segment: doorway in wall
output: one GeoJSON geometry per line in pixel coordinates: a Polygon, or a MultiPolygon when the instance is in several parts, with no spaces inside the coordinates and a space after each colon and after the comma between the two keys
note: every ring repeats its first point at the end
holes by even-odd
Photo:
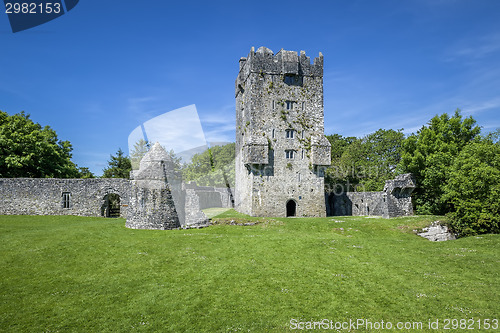
{"type": "Polygon", "coordinates": [[[110,193],[110,194],[105,195],[103,199],[103,205],[101,208],[101,214],[103,217],[114,218],[120,217],[120,197],[119,195],[114,193],[110,193]]]}
{"type": "Polygon", "coordinates": [[[286,204],[286,215],[287,217],[291,217],[296,216],[296,210],[297,206],[296,202],[292,199],[290,201],[289,199],[287,203],[286,204]]]}

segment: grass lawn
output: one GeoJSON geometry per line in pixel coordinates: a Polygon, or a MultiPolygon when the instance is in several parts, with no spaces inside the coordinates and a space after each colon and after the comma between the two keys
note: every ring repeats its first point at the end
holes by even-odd
{"type": "MultiPolygon", "coordinates": [[[[375,322],[423,322],[423,329],[405,331],[442,332],[445,319],[474,319],[473,332],[480,331],[477,320],[500,318],[500,235],[486,235],[445,242],[434,243],[413,234],[412,230],[426,225],[437,218],[432,216],[388,219],[354,217],[267,219],[245,217],[229,210],[215,218],[219,224],[203,229],[160,231],[125,229],[125,220],[63,216],[0,216],[0,331],[11,332],[272,332],[292,332],[294,323],[327,319],[338,322],[360,319],[375,322]],[[251,226],[228,225],[231,220],[260,222],[251,226]],[[428,321],[439,321],[439,330],[428,330],[428,321]]],[[[363,332],[372,331],[361,325],[342,332],[363,332]]]]}

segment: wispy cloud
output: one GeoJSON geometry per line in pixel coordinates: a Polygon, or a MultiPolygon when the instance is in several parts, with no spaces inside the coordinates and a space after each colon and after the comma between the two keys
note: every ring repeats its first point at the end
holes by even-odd
{"type": "Polygon", "coordinates": [[[500,51],[500,33],[496,33],[494,34],[486,35],[479,38],[466,38],[459,41],[454,45],[449,48],[445,55],[445,61],[453,61],[474,60],[478,60],[500,51]]]}
{"type": "MultiPolygon", "coordinates": [[[[137,120],[142,122],[150,118],[152,118],[158,109],[161,102],[160,98],[153,96],[144,96],[140,97],[132,97],[127,99],[127,109],[137,120]]],[[[169,110],[165,110],[162,112],[166,112],[169,110]]]]}
{"type": "Polygon", "coordinates": [[[234,103],[229,103],[220,107],[209,110],[205,110],[200,114],[200,118],[205,135],[208,142],[234,142],[235,130],[235,107],[234,103]]]}
{"type": "Polygon", "coordinates": [[[463,114],[470,115],[476,114],[483,111],[495,109],[500,108],[500,97],[486,101],[464,106],[462,110],[463,114]]]}

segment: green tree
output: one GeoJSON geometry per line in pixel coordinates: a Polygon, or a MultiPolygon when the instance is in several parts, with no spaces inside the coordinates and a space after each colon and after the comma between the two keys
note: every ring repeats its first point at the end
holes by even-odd
{"type": "Polygon", "coordinates": [[[381,129],[360,139],[352,137],[343,137],[337,134],[327,136],[332,146],[332,165],[327,169],[326,176],[326,182],[329,187],[337,192],[344,191],[379,191],[383,189],[386,180],[391,179],[395,177],[396,168],[401,158],[402,143],[404,139],[404,135],[401,130],[386,130],[381,129]]]}
{"type": "Polygon", "coordinates": [[[78,170],[79,174],[79,178],[95,178],[95,175],[91,172],[89,168],[85,167],[79,167],[78,170]]]}
{"type": "Polygon", "coordinates": [[[32,121],[29,114],[22,112],[11,116],[4,112],[0,111],[0,177],[22,177],[45,178],[70,178],[79,177],[79,172],[76,165],[71,161],[72,155],[72,146],[69,141],[63,141],[59,140],[55,131],[48,126],[43,127],[39,124],[32,121]]]}
{"type": "Polygon", "coordinates": [[[169,156],[171,162],[168,167],[172,168],[173,173],[175,177],[182,178],[182,158],[177,156],[172,148],[171,150],[167,151],[167,155],[169,156]]]}
{"type": "Polygon", "coordinates": [[[448,173],[448,180],[444,188],[444,199],[450,203],[452,212],[448,214],[450,225],[455,232],[462,236],[487,233],[500,233],[500,143],[494,141],[492,135],[485,138],[478,138],[465,146],[454,160],[448,173]]]}
{"type": "Polygon", "coordinates": [[[149,143],[145,140],[144,139],[140,139],[135,143],[133,148],[131,152],[130,153],[130,158],[133,171],[139,169],[141,158],[149,151],[150,147],[149,143]]]}
{"type": "Polygon", "coordinates": [[[103,174],[102,178],[124,178],[128,179],[130,177],[131,165],[130,159],[126,156],[125,156],[123,151],[120,148],[117,152],[116,156],[110,155],[110,159],[108,162],[108,167],[103,170],[103,174]]]}
{"type": "Polygon", "coordinates": [[[340,158],[348,146],[357,140],[359,140],[355,137],[344,137],[341,135],[337,134],[334,134],[330,135],[326,135],[326,137],[329,141],[331,145],[331,155],[332,161],[337,159],[340,158]]]}
{"type": "Polygon", "coordinates": [[[234,182],[234,172],[235,144],[233,143],[220,146],[214,146],[209,148],[202,153],[196,154],[193,156],[190,163],[184,166],[182,171],[184,180],[189,181],[196,181],[198,185],[207,186],[231,186],[234,182]]]}
{"type": "Polygon", "coordinates": [[[412,172],[415,176],[418,183],[413,195],[414,203],[418,214],[444,214],[450,212],[452,207],[444,195],[444,188],[449,178],[449,173],[455,157],[459,155],[463,148],[480,134],[480,127],[476,126],[476,121],[471,117],[463,118],[458,108],[452,118],[445,113],[440,116],[436,116],[431,119],[427,126],[423,126],[417,133],[408,137],[403,143],[403,152],[398,169],[401,173],[412,172]]]}

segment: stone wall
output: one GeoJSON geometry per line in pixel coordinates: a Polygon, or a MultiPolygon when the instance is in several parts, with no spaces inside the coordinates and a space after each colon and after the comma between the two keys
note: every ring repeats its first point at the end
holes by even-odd
{"type": "Polygon", "coordinates": [[[411,198],[411,194],[416,186],[416,180],[412,174],[403,174],[398,176],[393,180],[386,181],[386,183],[383,192],[387,194],[388,212],[387,216],[389,217],[406,216],[413,215],[413,206],[411,198]]]}
{"type": "Polygon", "coordinates": [[[327,210],[327,214],[331,216],[342,216],[346,215],[359,216],[381,216],[387,218],[413,215],[413,210],[411,198],[411,194],[415,186],[415,180],[411,174],[398,175],[394,180],[388,180],[385,185],[384,190],[380,192],[348,192],[339,194],[327,193],[325,195],[327,210]]]}
{"type": "Polygon", "coordinates": [[[185,222],[183,226],[185,228],[199,227],[203,226],[207,226],[209,223],[207,216],[201,211],[200,206],[199,197],[194,189],[185,189],[184,196],[185,194],[185,202],[184,206],[185,222]]]}
{"type": "Polygon", "coordinates": [[[125,179],[57,179],[44,178],[2,178],[0,182],[0,215],[67,215],[90,216],[105,216],[106,204],[106,194],[117,194],[120,198],[120,217],[126,218],[129,201],[130,182],[125,179]]]}
{"type": "Polygon", "coordinates": [[[231,188],[218,187],[206,186],[199,186],[194,182],[190,182],[184,185],[186,189],[193,189],[199,198],[199,203],[200,209],[212,208],[216,207],[227,208],[234,208],[233,196],[231,188]]]}

